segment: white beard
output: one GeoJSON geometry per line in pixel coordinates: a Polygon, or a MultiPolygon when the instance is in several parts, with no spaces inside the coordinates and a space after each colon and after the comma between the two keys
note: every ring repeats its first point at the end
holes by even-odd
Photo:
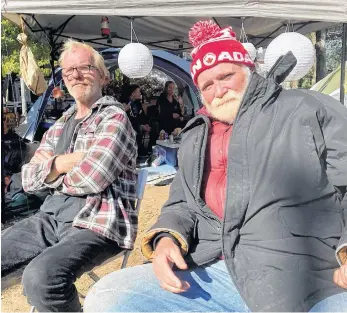
{"type": "Polygon", "coordinates": [[[220,121],[225,122],[231,124],[233,123],[235,119],[242,101],[246,88],[244,90],[238,93],[230,89],[222,98],[214,98],[212,102],[208,103],[203,97],[203,102],[207,110],[212,117],[220,121]]]}
{"type": "Polygon", "coordinates": [[[81,87],[76,87],[78,88],[72,87],[69,91],[70,95],[76,100],[81,101],[86,101],[92,97],[94,92],[95,87],[94,85],[90,85],[88,86],[84,86],[83,91],[81,87]],[[77,90],[78,89],[80,90],[77,90]]]}

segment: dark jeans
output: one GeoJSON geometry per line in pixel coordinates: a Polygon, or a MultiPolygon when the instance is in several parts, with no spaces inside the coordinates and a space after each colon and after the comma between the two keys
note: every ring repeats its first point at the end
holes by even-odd
{"type": "Polygon", "coordinates": [[[72,223],[60,222],[54,219],[52,215],[39,211],[39,213],[16,224],[2,233],[1,266],[2,277],[19,266],[30,262],[24,270],[22,281],[25,294],[28,298],[28,302],[41,312],[76,312],[81,311],[78,294],[73,282],[85,272],[89,271],[95,266],[100,264],[109,258],[119,253],[122,249],[114,242],[96,234],[89,230],[72,227],[72,223]]]}

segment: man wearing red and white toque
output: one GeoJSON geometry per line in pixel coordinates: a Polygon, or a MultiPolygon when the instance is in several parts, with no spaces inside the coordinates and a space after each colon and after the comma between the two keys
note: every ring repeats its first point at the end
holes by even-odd
{"type": "Polygon", "coordinates": [[[154,263],[140,266],[110,274],[93,287],[85,302],[84,311],[106,310],[110,312],[129,311],[145,312],[166,311],[222,312],[228,311],[347,311],[347,233],[346,228],[347,206],[347,110],[338,102],[328,96],[306,90],[285,90],[279,85],[296,65],[296,59],[290,52],[278,60],[265,79],[254,72],[254,64],[241,43],[237,41],[231,27],[221,29],[211,21],[196,23],[190,33],[190,40],[193,45],[191,72],[194,83],[200,90],[204,105],[198,116],[189,122],[182,133],[182,143],[179,152],[179,170],[172,184],[170,194],[155,225],[147,232],[142,241],[142,253],[154,263]]]}

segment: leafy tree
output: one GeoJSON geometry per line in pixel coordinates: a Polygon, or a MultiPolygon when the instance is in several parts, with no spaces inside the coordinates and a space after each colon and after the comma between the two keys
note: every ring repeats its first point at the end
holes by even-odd
{"type": "MultiPolygon", "coordinates": [[[[340,24],[330,28],[326,30],[325,46],[327,71],[329,73],[336,69],[336,68],[340,66],[341,62],[342,50],[342,25],[340,24]]],[[[316,81],[315,76],[316,66],[314,66],[309,72],[306,76],[301,79],[298,84],[298,87],[302,88],[306,88],[308,89],[312,87],[316,81]]],[[[306,36],[315,44],[316,42],[315,33],[312,33],[306,36]]]]}
{"type": "MultiPolygon", "coordinates": [[[[11,72],[20,74],[20,64],[19,60],[21,45],[17,40],[17,35],[22,32],[20,27],[19,27],[10,21],[6,19],[2,18],[1,23],[1,53],[2,57],[1,68],[1,74],[3,77],[7,74],[11,72]]],[[[28,44],[32,51],[34,55],[39,66],[44,66],[49,64],[50,54],[50,49],[49,45],[39,42],[37,38],[27,32],[26,33],[28,36],[28,44]]],[[[45,75],[50,75],[50,68],[45,68],[43,71],[45,75]]]]}
{"type": "Polygon", "coordinates": [[[327,34],[326,40],[327,68],[329,73],[336,69],[341,64],[342,48],[342,24],[338,25],[328,29],[327,34]]]}

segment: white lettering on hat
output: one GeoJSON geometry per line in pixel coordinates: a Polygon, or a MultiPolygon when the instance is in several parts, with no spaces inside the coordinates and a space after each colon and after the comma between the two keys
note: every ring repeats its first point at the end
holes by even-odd
{"type": "Polygon", "coordinates": [[[219,56],[218,57],[218,61],[229,60],[229,61],[233,61],[233,59],[230,54],[229,52],[221,52],[219,56]]]}
{"type": "Polygon", "coordinates": [[[233,55],[235,61],[239,61],[242,62],[244,61],[244,57],[242,53],[240,52],[234,52],[233,55]]]}
{"type": "Polygon", "coordinates": [[[209,66],[213,65],[215,63],[216,59],[216,55],[213,53],[208,53],[204,56],[203,61],[204,65],[209,66]]]}
{"type": "Polygon", "coordinates": [[[202,68],[202,65],[200,59],[197,59],[196,63],[192,66],[192,76],[195,76],[196,72],[202,68]]]}

